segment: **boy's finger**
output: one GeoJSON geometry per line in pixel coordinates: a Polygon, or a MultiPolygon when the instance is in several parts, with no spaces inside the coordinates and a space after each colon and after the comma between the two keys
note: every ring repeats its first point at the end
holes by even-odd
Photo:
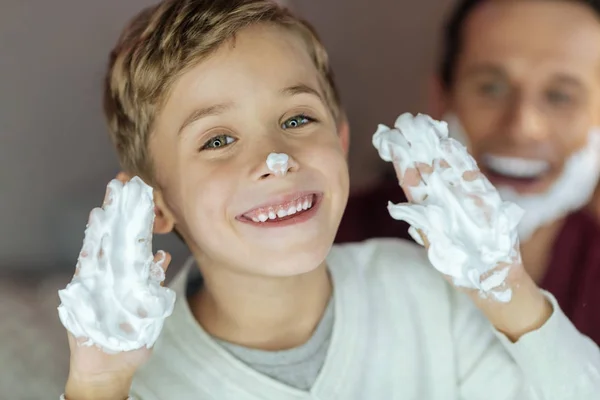
{"type": "Polygon", "coordinates": [[[150,270],[150,277],[154,280],[161,283],[163,285],[165,278],[165,274],[167,270],[171,260],[171,255],[168,253],[161,250],[157,252],[155,256],[152,264],[150,270]]]}
{"type": "Polygon", "coordinates": [[[420,176],[422,182],[426,185],[428,185],[429,181],[429,176],[433,173],[434,169],[434,166],[426,163],[419,162],[415,164],[415,166],[420,176]]]}
{"type": "Polygon", "coordinates": [[[425,248],[428,249],[430,246],[430,242],[429,242],[427,237],[421,230],[417,230],[418,233],[421,238],[422,241],[425,248]]]}
{"type": "Polygon", "coordinates": [[[405,171],[404,175],[400,176],[398,167],[396,168],[397,176],[398,174],[399,183],[405,194],[409,202],[414,202],[413,189],[422,185],[422,181],[421,176],[419,172],[416,168],[409,168],[405,171]]]}
{"type": "Polygon", "coordinates": [[[171,260],[171,256],[170,253],[160,250],[156,253],[156,254],[154,258],[154,262],[163,269],[165,273],[167,269],[171,260]]]}
{"type": "Polygon", "coordinates": [[[462,177],[464,181],[468,182],[472,182],[478,179],[479,179],[484,175],[478,170],[472,170],[464,172],[462,177]]]}
{"type": "Polygon", "coordinates": [[[439,165],[439,167],[443,169],[447,169],[450,168],[450,164],[444,159],[438,159],[437,161],[437,165],[439,165]]]}
{"type": "Polygon", "coordinates": [[[107,186],[105,194],[103,201],[102,206],[103,209],[112,204],[111,190],[109,186],[107,186]]]}

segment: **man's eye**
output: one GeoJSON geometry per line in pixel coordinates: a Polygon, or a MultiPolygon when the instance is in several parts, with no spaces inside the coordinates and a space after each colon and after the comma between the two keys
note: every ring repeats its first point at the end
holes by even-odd
{"type": "Polygon", "coordinates": [[[479,86],[478,89],[481,94],[488,97],[499,97],[505,94],[508,90],[505,84],[497,83],[487,82],[489,83],[484,83],[479,86]]]}
{"type": "Polygon", "coordinates": [[[547,92],[546,96],[549,102],[553,104],[566,104],[570,102],[571,100],[571,96],[565,93],[558,91],[553,91],[555,90],[547,92]]]}
{"type": "Polygon", "coordinates": [[[236,140],[232,137],[227,135],[219,135],[210,139],[203,145],[201,149],[204,150],[212,150],[224,147],[234,142],[236,140]]]}
{"type": "Polygon", "coordinates": [[[314,119],[304,115],[298,115],[288,119],[284,122],[282,123],[281,128],[284,129],[293,129],[310,123],[315,121],[314,119]]]}

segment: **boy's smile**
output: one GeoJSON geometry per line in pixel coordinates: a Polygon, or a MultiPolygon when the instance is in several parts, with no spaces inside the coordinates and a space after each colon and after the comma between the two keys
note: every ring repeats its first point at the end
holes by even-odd
{"type": "Polygon", "coordinates": [[[298,192],[288,195],[278,196],[270,201],[254,208],[238,216],[237,219],[242,222],[248,223],[262,228],[281,227],[303,222],[314,216],[319,205],[319,201],[322,197],[322,193],[318,192],[298,192]]]}
{"type": "Polygon", "coordinates": [[[344,144],[348,138],[339,135],[331,108],[325,99],[322,81],[302,38],[290,31],[266,25],[256,25],[241,31],[236,37],[177,78],[155,122],[150,148],[157,172],[156,178],[161,190],[157,204],[171,219],[206,271],[213,265],[266,275],[295,275],[312,270],[322,263],[331,246],[346,204],[349,184],[344,144]],[[271,152],[284,153],[290,157],[286,174],[276,174],[267,167],[266,159],[271,152]]]}

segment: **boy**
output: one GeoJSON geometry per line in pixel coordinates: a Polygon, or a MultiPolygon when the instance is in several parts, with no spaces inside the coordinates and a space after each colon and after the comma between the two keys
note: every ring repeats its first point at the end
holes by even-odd
{"type": "Polygon", "coordinates": [[[138,174],[155,188],[155,233],[178,232],[195,256],[172,284],[179,298],[151,355],[148,349],[110,355],[71,343],[71,370],[66,392],[67,400],[127,398],[128,393],[140,399],[432,399],[591,399],[600,388],[600,350],[571,326],[551,296],[544,295],[518,265],[510,281],[515,296],[508,305],[480,299],[478,293],[468,293],[478,309],[428,265],[425,253],[410,243],[388,240],[331,248],[348,197],[347,130],[338,129],[339,105],[326,52],[310,28],[268,0],[178,0],[163,2],[139,14],[124,33],[111,58],[105,100],[110,129],[124,169],[123,181],[138,174]],[[274,175],[264,162],[272,151],[289,155],[287,173],[274,175]],[[266,222],[254,221],[265,210],[274,214],[266,222]],[[189,273],[198,267],[202,273],[201,281],[191,279],[189,273]],[[295,204],[295,214],[279,216],[295,204]]]}

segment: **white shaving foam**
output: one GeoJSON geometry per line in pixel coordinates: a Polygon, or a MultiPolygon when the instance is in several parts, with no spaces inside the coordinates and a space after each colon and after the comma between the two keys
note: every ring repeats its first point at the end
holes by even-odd
{"type": "Polygon", "coordinates": [[[266,160],[266,164],[270,171],[277,175],[281,176],[286,175],[288,170],[289,156],[284,153],[270,153],[266,160]]]}
{"type": "MultiPolygon", "coordinates": [[[[539,228],[558,220],[573,212],[582,208],[591,200],[600,179],[600,128],[595,128],[589,131],[587,144],[581,149],[568,158],[561,174],[546,192],[537,194],[521,194],[508,185],[497,185],[498,192],[504,200],[513,202],[526,211],[518,227],[520,241],[527,241],[539,228]]],[[[443,118],[449,123],[449,135],[467,146],[469,142],[466,134],[456,114],[449,113],[443,118]]]]}
{"type": "Polygon", "coordinates": [[[588,145],[570,157],[564,166],[563,172],[547,191],[541,194],[529,195],[521,194],[509,186],[503,185],[498,186],[498,191],[503,199],[514,202],[525,210],[525,215],[518,228],[521,240],[526,241],[534,234],[537,229],[560,219],[571,213],[584,207],[591,199],[597,186],[600,175],[600,136],[598,131],[592,131],[589,136],[588,145]]]}
{"type": "Polygon", "coordinates": [[[436,121],[425,115],[413,116],[407,113],[400,116],[395,123],[395,130],[381,124],[373,137],[373,143],[383,160],[393,162],[400,176],[404,176],[407,170],[421,164],[432,166],[431,173],[423,174],[421,185],[407,189],[415,204],[389,204],[388,209],[393,219],[404,220],[411,224],[410,234],[419,244],[424,245],[417,230],[422,231],[430,243],[428,254],[429,260],[436,269],[453,279],[455,285],[478,290],[483,294],[491,294],[497,301],[509,302],[513,293],[504,285],[510,266],[521,261],[518,246],[517,226],[523,214],[523,210],[513,203],[503,202],[493,185],[479,172],[473,180],[464,180],[465,172],[474,175],[473,171],[478,171],[476,163],[461,144],[448,137],[447,123],[436,121]]]}
{"type": "Polygon", "coordinates": [[[108,184],[107,198],[104,207],[92,210],[85,234],[83,247],[78,259],[77,272],[65,289],[58,291],[61,302],[58,310],[61,323],[77,338],[85,338],[84,346],[96,345],[108,353],[133,350],[145,347],[151,348],[161,332],[165,318],[172,313],[175,300],[175,292],[160,285],[165,277],[163,268],[164,252],[158,262],[154,262],[152,251],[152,233],[154,217],[153,189],[136,177],[124,185],[116,179],[108,184]]]}

